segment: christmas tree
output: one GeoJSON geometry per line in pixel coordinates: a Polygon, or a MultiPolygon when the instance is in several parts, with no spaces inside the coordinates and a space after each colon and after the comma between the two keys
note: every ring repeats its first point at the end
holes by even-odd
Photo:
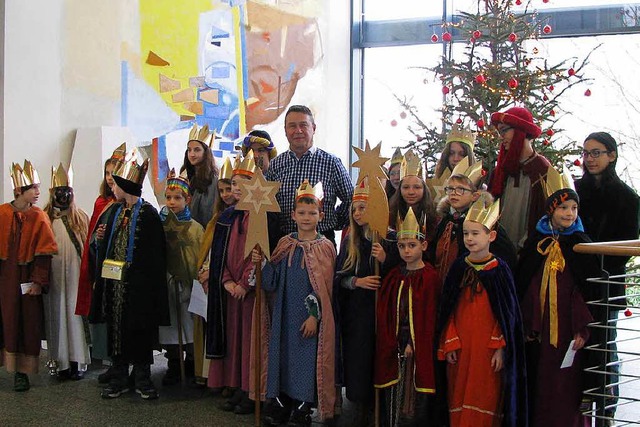
{"type": "MultiPolygon", "coordinates": [[[[449,22],[443,22],[441,33],[431,35],[431,42],[445,44],[445,52],[439,65],[432,70],[442,84],[443,102],[441,109],[443,126],[439,129],[421,121],[419,109],[408,99],[395,96],[413,120],[409,130],[416,136],[416,141],[406,145],[420,150],[431,173],[444,147],[446,135],[455,123],[478,132],[474,150],[478,159],[482,159],[485,171],[490,171],[495,164],[500,143],[497,132],[490,124],[490,114],[515,105],[524,106],[532,112],[534,119],[543,130],[543,135],[534,141],[534,148],[558,166],[570,156],[579,153],[574,141],[564,141],[559,137],[562,131],[557,121],[565,113],[560,106],[561,97],[570,89],[588,80],[584,75],[584,69],[588,62],[588,56],[581,60],[570,58],[551,65],[541,54],[537,41],[541,34],[550,35],[554,29],[537,12],[531,11],[532,1],[523,6],[521,0],[478,0],[476,13],[460,12],[449,22]]],[[[587,89],[584,95],[589,96],[591,91],[587,89]]]]}

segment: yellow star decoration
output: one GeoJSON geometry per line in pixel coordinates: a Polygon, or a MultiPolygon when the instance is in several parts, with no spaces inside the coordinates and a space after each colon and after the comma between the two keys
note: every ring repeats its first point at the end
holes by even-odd
{"type": "Polygon", "coordinates": [[[552,270],[556,271],[560,270],[560,263],[557,261],[552,261],[550,267],[552,270]]]}
{"type": "MultiPolygon", "coordinates": [[[[168,253],[181,254],[184,247],[189,247],[193,244],[191,236],[189,233],[190,222],[178,220],[177,216],[169,208],[167,218],[163,223],[168,253]]],[[[167,257],[167,271],[181,280],[185,280],[190,277],[189,268],[181,257],[167,257]]]]}
{"type": "Polygon", "coordinates": [[[425,180],[425,183],[431,194],[432,200],[436,203],[445,196],[444,188],[447,181],[451,174],[451,171],[447,168],[439,178],[430,178],[425,180]]]}
{"type": "Polygon", "coordinates": [[[389,159],[380,156],[381,142],[375,147],[372,150],[368,141],[366,141],[364,150],[357,147],[353,147],[359,159],[351,165],[359,168],[358,183],[367,176],[369,177],[369,197],[364,216],[364,220],[368,223],[370,228],[381,236],[386,237],[388,226],[389,208],[386,193],[380,181],[382,179],[386,179],[386,175],[381,166],[389,159]]]}
{"type": "Polygon", "coordinates": [[[359,158],[351,166],[359,168],[359,176],[358,181],[365,176],[369,176],[370,181],[373,181],[373,178],[385,179],[386,175],[382,167],[389,158],[382,157],[380,156],[381,146],[381,142],[371,150],[370,146],[368,139],[365,143],[365,148],[364,150],[354,146],[353,148],[359,158]]]}
{"type": "Polygon", "coordinates": [[[256,245],[259,245],[264,253],[269,256],[267,217],[267,212],[280,212],[280,208],[275,196],[278,192],[281,184],[278,182],[270,182],[265,179],[260,169],[258,168],[252,178],[239,184],[242,191],[241,197],[239,201],[236,205],[236,209],[248,211],[249,217],[249,222],[247,236],[247,241],[245,244],[245,256],[247,256],[256,245]]]}

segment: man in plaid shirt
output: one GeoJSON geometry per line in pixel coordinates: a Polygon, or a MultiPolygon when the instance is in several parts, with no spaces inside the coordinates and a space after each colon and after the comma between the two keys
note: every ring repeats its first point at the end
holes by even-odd
{"type": "Polygon", "coordinates": [[[313,145],[313,138],[316,127],[312,113],[308,107],[300,105],[293,105],[288,110],[285,116],[285,131],[289,146],[289,150],[279,155],[271,162],[265,177],[269,180],[282,182],[277,198],[281,211],[279,215],[281,231],[286,234],[296,231],[296,225],[291,218],[296,190],[304,179],[308,179],[311,184],[315,186],[318,182],[322,182],[324,192],[323,209],[325,214],[324,219],[318,224],[318,232],[335,242],[335,230],[339,230],[345,227],[349,221],[349,205],[353,192],[353,187],[349,174],[339,158],[318,148],[313,145]],[[337,197],[341,201],[340,205],[336,206],[337,197]]]}

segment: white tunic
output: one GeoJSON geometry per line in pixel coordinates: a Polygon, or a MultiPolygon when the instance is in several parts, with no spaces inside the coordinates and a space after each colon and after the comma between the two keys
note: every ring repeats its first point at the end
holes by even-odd
{"type": "Polygon", "coordinates": [[[49,358],[57,361],[59,370],[68,370],[70,361],[78,362],[80,371],[86,370],[86,365],[91,363],[90,355],[82,317],[75,314],[81,258],[71,240],[62,219],[57,218],[52,221],[52,227],[58,248],[58,253],[52,257],[51,277],[49,291],[44,297],[45,319],[49,358]]]}

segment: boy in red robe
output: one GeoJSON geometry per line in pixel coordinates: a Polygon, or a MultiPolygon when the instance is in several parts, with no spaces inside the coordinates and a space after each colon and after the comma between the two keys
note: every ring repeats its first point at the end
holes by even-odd
{"type": "Polygon", "coordinates": [[[410,207],[405,218],[398,228],[397,236],[400,255],[404,263],[390,271],[384,279],[379,292],[377,307],[377,333],[374,387],[386,390],[385,402],[386,414],[390,425],[395,425],[399,422],[409,421],[422,426],[437,425],[435,418],[435,403],[434,340],[439,278],[433,266],[423,261],[423,253],[427,248],[427,243],[412,209],[410,207]]]}
{"type": "Polygon", "coordinates": [[[44,324],[42,292],[48,287],[52,256],[58,251],[48,215],[35,205],[40,194],[39,187],[40,181],[37,173],[29,161],[25,160],[23,169],[15,162],[12,166],[11,176],[15,200],[0,206],[0,366],[5,365],[8,372],[14,373],[14,390],[19,392],[29,390],[30,386],[28,375],[38,373],[39,356],[44,324]]]}

